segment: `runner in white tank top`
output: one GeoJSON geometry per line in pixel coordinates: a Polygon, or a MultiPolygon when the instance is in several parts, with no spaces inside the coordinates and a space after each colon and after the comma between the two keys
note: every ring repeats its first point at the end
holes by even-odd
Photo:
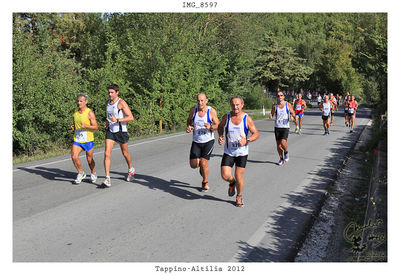
{"type": "Polygon", "coordinates": [[[202,192],[207,192],[209,189],[208,181],[209,169],[208,163],[214,146],[214,133],[213,131],[217,129],[219,124],[219,120],[216,111],[211,106],[207,106],[208,100],[204,93],[200,93],[197,97],[197,105],[190,110],[187,122],[187,127],[186,132],[189,133],[193,131],[193,139],[190,151],[190,166],[194,169],[199,168],[200,175],[203,177],[202,186],[200,190],[202,192]]]}
{"type": "Polygon", "coordinates": [[[322,113],[322,117],[324,130],[325,130],[324,135],[330,134],[329,127],[330,127],[331,111],[332,107],[333,109],[333,105],[332,103],[329,99],[329,96],[327,95],[324,96],[324,100],[319,106],[319,107],[322,113]]]}
{"type": "Polygon", "coordinates": [[[128,174],[126,180],[131,181],[136,171],[132,164],[132,159],[128,149],[128,143],[129,137],[127,132],[126,123],[135,120],[128,105],[124,100],[119,98],[119,89],[118,85],[113,84],[107,87],[109,98],[107,104],[107,108],[106,112],[107,116],[105,147],[104,159],[105,175],[105,180],[102,185],[102,187],[110,187],[111,185],[110,177],[111,159],[111,152],[115,142],[120,144],[121,151],[128,165],[128,174]]]}
{"type": "Polygon", "coordinates": [[[289,133],[290,123],[290,119],[294,120],[295,113],[292,106],[289,102],[285,101],[284,95],[282,91],[277,92],[277,103],[272,105],[271,112],[268,118],[272,119],[276,115],[275,122],[275,129],[274,129],[277,148],[278,154],[280,158],[278,165],[282,166],[284,163],[289,161],[289,155],[287,141],[289,133]]]}
{"type": "Polygon", "coordinates": [[[223,116],[220,124],[218,128],[219,140],[219,144],[223,145],[225,141],[224,154],[221,163],[221,176],[225,181],[229,182],[228,193],[229,196],[234,196],[235,192],[235,186],[237,191],[236,204],[237,207],[243,207],[242,193],[244,186],[244,172],[247,160],[248,152],[248,143],[256,140],[260,136],[251,117],[241,111],[245,103],[240,96],[236,96],[231,99],[230,103],[232,111],[229,113],[223,116]],[[233,165],[236,165],[233,178],[232,172],[233,165]],[[247,131],[249,131],[252,135],[247,138],[247,131]]]}

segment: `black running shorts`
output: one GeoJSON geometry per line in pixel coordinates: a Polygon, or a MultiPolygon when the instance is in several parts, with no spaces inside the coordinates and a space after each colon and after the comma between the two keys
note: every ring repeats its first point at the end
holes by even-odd
{"type": "Polygon", "coordinates": [[[248,155],[243,156],[239,156],[235,157],[228,155],[224,153],[221,163],[221,166],[226,166],[233,167],[234,163],[236,166],[236,167],[240,167],[244,168],[246,167],[247,159],[248,155]]]}
{"type": "Polygon", "coordinates": [[[322,119],[325,121],[329,119],[328,118],[331,116],[326,116],[322,115],[322,119]]]}
{"type": "Polygon", "coordinates": [[[112,133],[111,131],[107,130],[106,135],[106,139],[110,139],[115,141],[116,142],[120,144],[124,144],[128,142],[129,138],[129,136],[127,132],[120,132],[112,133]]]}
{"type": "Polygon", "coordinates": [[[214,144],[215,140],[213,139],[205,143],[200,143],[192,142],[191,148],[190,151],[190,159],[196,159],[203,158],[209,160],[214,147],[214,144]]]}
{"type": "Polygon", "coordinates": [[[289,132],[289,128],[279,128],[275,127],[275,136],[276,140],[280,140],[284,139],[287,140],[288,138],[289,132]]]}

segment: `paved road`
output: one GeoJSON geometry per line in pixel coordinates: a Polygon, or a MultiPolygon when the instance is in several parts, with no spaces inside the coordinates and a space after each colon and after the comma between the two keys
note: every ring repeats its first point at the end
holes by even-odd
{"type": "MultiPolygon", "coordinates": [[[[118,147],[113,150],[111,171],[112,187],[108,190],[87,182],[77,186],[71,184],[76,174],[70,157],[66,156],[15,166],[13,170],[13,260],[17,262],[87,261],[92,262],[217,262],[240,261],[288,261],[292,258],[301,235],[340,164],[355,142],[360,132],[369,120],[367,110],[360,110],[355,133],[350,134],[344,126],[342,114],[337,118],[336,123],[329,136],[322,136],[323,130],[319,111],[313,109],[306,112],[302,135],[291,133],[288,140],[290,156],[290,161],[282,167],[276,165],[278,160],[273,131],[273,121],[264,119],[255,122],[261,137],[251,145],[245,177],[244,209],[234,207],[234,198],[227,196],[227,184],[220,179],[220,164],[223,148],[216,144],[210,164],[210,189],[208,193],[199,192],[201,179],[198,171],[189,167],[188,159],[191,140],[191,134],[181,133],[147,139],[131,143],[129,147],[137,173],[135,181],[130,183],[124,181],[127,166],[118,147]]],[[[104,180],[103,149],[96,149],[94,157],[98,168],[98,184],[104,180]]],[[[82,153],[84,169],[90,172],[82,153]]]]}

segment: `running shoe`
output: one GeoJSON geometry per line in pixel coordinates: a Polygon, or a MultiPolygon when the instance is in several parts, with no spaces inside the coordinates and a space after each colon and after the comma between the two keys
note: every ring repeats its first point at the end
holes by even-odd
{"type": "Polygon", "coordinates": [[[297,127],[296,126],[295,133],[298,133],[299,132],[299,128],[297,127]]]}
{"type": "Polygon", "coordinates": [[[350,133],[354,132],[353,131],[353,129],[350,129],[350,133]]]}
{"type": "Polygon", "coordinates": [[[284,162],[283,158],[282,160],[281,158],[278,163],[279,166],[283,166],[284,162]]]}
{"type": "Polygon", "coordinates": [[[323,135],[325,135],[323,136],[327,135],[327,131],[325,131],[323,135]]]}
{"type": "Polygon", "coordinates": [[[206,192],[210,189],[209,188],[208,182],[202,182],[201,192],[206,192]]]}
{"type": "Polygon", "coordinates": [[[233,182],[234,183],[229,184],[228,191],[228,196],[229,196],[231,197],[235,195],[235,178],[233,182]]]}
{"type": "Polygon", "coordinates": [[[299,129],[298,134],[301,135],[302,133],[301,129],[299,129]]]}
{"type": "Polygon", "coordinates": [[[243,199],[241,195],[238,195],[236,198],[236,207],[244,207],[243,199]]]}
{"type": "Polygon", "coordinates": [[[111,183],[109,175],[108,177],[107,175],[102,185],[103,187],[107,187],[107,188],[111,186],[111,183]]]}
{"type": "Polygon", "coordinates": [[[97,181],[97,177],[96,173],[94,173],[90,175],[90,179],[92,183],[95,183],[97,181]]]}
{"type": "Polygon", "coordinates": [[[329,129],[327,132],[328,136],[330,133],[329,129]]]}
{"type": "Polygon", "coordinates": [[[130,182],[131,181],[134,179],[135,172],[136,172],[135,168],[132,167],[132,168],[128,170],[128,175],[126,179],[126,181],[130,182]]]}
{"type": "Polygon", "coordinates": [[[79,173],[78,173],[76,178],[74,182],[76,184],[80,184],[82,181],[86,176],[85,172],[83,171],[79,173]]]}
{"type": "Polygon", "coordinates": [[[289,153],[287,152],[285,153],[284,154],[284,161],[287,162],[289,161],[289,153]]]}

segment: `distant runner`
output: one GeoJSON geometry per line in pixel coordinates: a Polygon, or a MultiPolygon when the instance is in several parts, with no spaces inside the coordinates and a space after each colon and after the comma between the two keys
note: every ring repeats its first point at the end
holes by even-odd
{"type": "Polygon", "coordinates": [[[324,96],[324,100],[319,106],[319,107],[322,112],[322,116],[324,131],[325,129],[324,135],[330,134],[329,127],[330,127],[330,123],[331,109],[333,108],[332,103],[329,99],[328,95],[326,95],[324,96]]]}
{"type": "Polygon", "coordinates": [[[235,96],[230,100],[231,111],[223,116],[218,128],[219,139],[218,141],[221,146],[225,141],[224,154],[221,163],[221,176],[225,181],[229,182],[228,195],[232,197],[235,195],[235,186],[237,191],[236,204],[237,207],[243,207],[244,205],[242,195],[244,184],[244,173],[247,161],[248,153],[248,143],[257,140],[259,136],[258,131],[251,117],[242,111],[244,104],[243,99],[239,96],[235,96]],[[233,178],[232,171],[233,165],[237,165],[236,166],[233,178]],[[249,130],[252,135],[247,137],[249,130]]]}
{"type": "Polygon", "coordinates": [[[74,132],[74,139],[73,144],[71,150],[71,157],[74,164],[78,172],[77,176],[73,184],[79,184],[86,177],[86,173],[82,170],[79,155],[82,150],[86,150],[86,156],[88,164],[91,170],[91,182],[95,183],[97,179],[97,176],[95,172],[95,162],[93,158],[94,138],[93,130],[94,131],[98,129],[97,122],[93,111],[87,107],[88,101],[88,96],[82,92],[77,95],[77,103],[78,109],[73,113],[74,123],[71,128],[74,132]]]}
{"type": "Polygon", "coordinates": [[[191,108],[187,122],[187,127],[186,132],[189,133],[193,131],[193,140],[190,151],[190,166],[194,169],[199,168],[200,175],[203,177],[201,192],[207,192],[209,188],[208,180],[209,170],[208,162],[214,147],[214,131],[218,129],[219,121],[216,110],[209,106],[207,106],[208,100],[204,93],[200,93],[197,97],[197,105],[191,108]]]}
{"type": "Polygon", "coordinates": [[[335,125],[333,123],[334,119],[335,107],[336,109],[338,105],[336,99],[333,94],[334,93],[330,93],[329,100],[330,100],[332,104],[331,113],[330,124],[331,126],[335,125]]]}
{"type": "Polygon", "coordinates": [[[276,141],[277,149],[280,159],[278,165],[282,166],[284,163],[289,161],[289,155],[287,141],[289,133],[290,125],[290,117],[293,121],[295,115],[293,110],[292,105],[284,100],[284,95],[280,90],[277,94],[277,103],[272,105],[271,114],[270,112],[269,118],[272,119],[274,115],[276,116],[275,123],[275,137],[276,141]]]}
{"type": "Polygon", "coordinates": [[[307,107],[306,103],[302,98],[302,94],[300,93],[297,94],[297,99],[295,100],[293,105],[295,110],[295,120],[296,128],[295,132],[298,134],[301,134],[302,124],[303,119],[304,115],[304,111],[307,107]]]}
{"type": "Polygon", "coordinates": [[[131,181],[136,171],[132,164],[132,160],[128,150],[128,144],[129,136],[127,130],[127,122],[135,120],[129,107],[125,101],[119,97],[119,89],[118,85],[113,84],[107,87],[109,98],[106,103],[107,105],[106,115],[107,114],[105,149],[104,157],[105,177],[102,187],[111,187],[110,175],[111,161],[111,152],[115,142],[120,144],[121,151],[125,159],[128,166],[128,174],[126,180],[131,181]]]}
{"type": "Polygon", "coordinates": [[[356,115],[356,111],[358,107],[358,104],[356,100],[354,95],[352,95],[351,97],[350,95],[350,100],[348,102],[348,113],[350,125],[351,128],[350,131],[352,133],[354,129],[356,115]]]}

